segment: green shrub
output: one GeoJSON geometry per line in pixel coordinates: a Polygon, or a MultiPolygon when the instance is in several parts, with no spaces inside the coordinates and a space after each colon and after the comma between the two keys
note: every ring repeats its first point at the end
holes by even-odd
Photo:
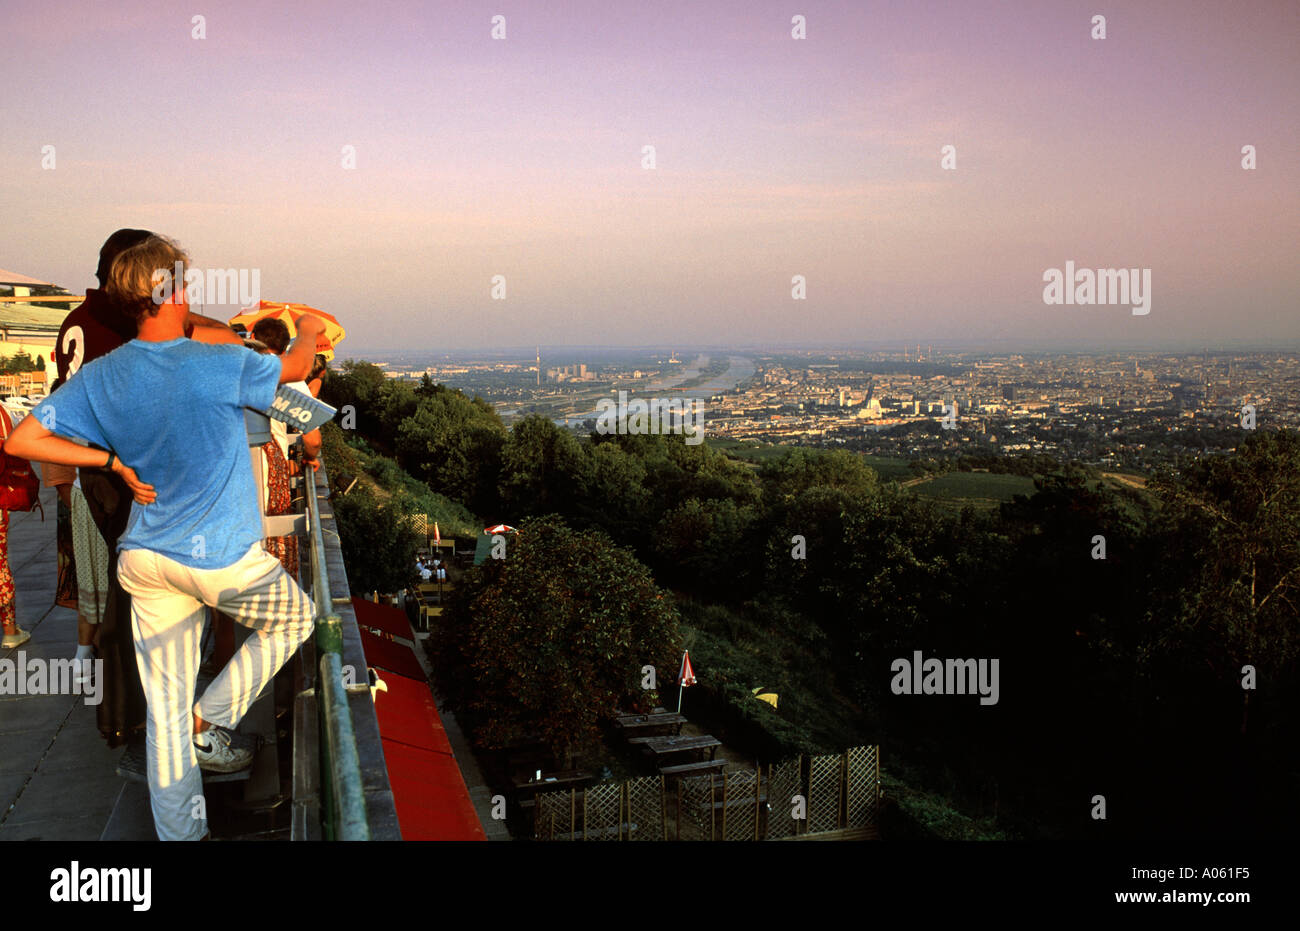
{"type": "Polygon", "coordinates": [[[342,553],[352,592],[361,594],[376,590],[382,593],[398,592],[406,588],[417,549],[424,541],[414,533],[404,521],[405,513],[391,502],[385,506],[379,505],[370,489],[359,484],[350,493],[333,501],[334,511],[338,526],[342,553]]]}

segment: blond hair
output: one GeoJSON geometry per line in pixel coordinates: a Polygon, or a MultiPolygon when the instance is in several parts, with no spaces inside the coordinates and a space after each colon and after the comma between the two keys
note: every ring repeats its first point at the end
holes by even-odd
{"type": "Polygon", "coordinates": [[[106,289],[110,297],[118,302],[124,312],[138,321],[144,317],[156,315],[160,306],[184,285],[188,256],[174,241],[158,235],[152,235],[146,239],[124,250],[114,259],[109,271],[106,289]]]}

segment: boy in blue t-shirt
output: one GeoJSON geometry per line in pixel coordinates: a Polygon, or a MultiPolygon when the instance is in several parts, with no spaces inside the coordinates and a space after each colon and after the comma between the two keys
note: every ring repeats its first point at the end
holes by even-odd
{"type": "Polygon", "coordinates": [[[6,451],[32,460],[111,469],[125,480],[137,503],[119,543],[118,579],[132,597],[132,626],[138,667],[148,703],[147,736],[148,773],[154,820],[161,840],[199,839],[207,834],[206,817],[194,817],[202,790],[200,768],[232,772],[251,764],[251,749],[236,746],[230,735],[259,693],[312,631],[315,605],[263,546],[259,497],[252,473],[242,408],[268,409],[279,384],[303,379],[312,366],[320,321],[304,318],[295,347],[280,357],[260,355],[238,346],[199,344],[185,337],[184,324],[188,311],[183,292],[168,293],[172,269],[187,259],[171,241],[154,236],[122,252],[111,269],[108,290],[139,317],[138,338],[88,364],[26,417],[5,444],[6,451]],[[192,708],[205,604],[223,611],[254,631],[192,708]],[[94,450],[71,439],[102,446],[94,450]]]}

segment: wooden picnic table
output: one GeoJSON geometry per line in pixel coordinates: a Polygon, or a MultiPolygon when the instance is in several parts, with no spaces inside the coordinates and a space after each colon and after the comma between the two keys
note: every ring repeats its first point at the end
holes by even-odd
{"type": "Polygon", "coordinates": [[[721,746],[721,740],[711,735],[701,735],[697,736],[665,736],[633,737],[628,739],[629,744],[640,745],[654,755],[656,759],[672,754],[708,749],[710,760],[714,758],[717,747],[721,746]]]}
{"type": "Polygon", "coordinates": [[[622,715],[614,718],[614,726],[624,733],[634,733],[645,734],[652,729],[665,728],[672,728],[673,735],[679,734],[681,727],[687,720],[684,715],[673,713],[662,713],[643,715],[622,715]]]}
{"type": "Polygon", "coordinates": [[[659,763],[659,773],[664,776],[677,776],[700,775],[711,773],[721,778],[721,772],[728,764],[727,759],[712,759],[714,760],[701,761],[684,764],[670,765],[659,763]]]}
{"type": "Polygon", "coordinates": [[[543,773],[542,780],[535,780],[531,778],[523,780],[514,779],[514,788],[520,796],[553,790],[573,788],[591,781],[595,777],[591,773],[579,770],[572,770],[552,773],[543,773]]]}

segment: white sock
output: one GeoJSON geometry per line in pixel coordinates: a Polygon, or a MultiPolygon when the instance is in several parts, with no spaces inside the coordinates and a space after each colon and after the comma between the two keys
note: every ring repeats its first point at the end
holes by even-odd
{"type": "Polygon", "coordinates": [[[94,648],[90,645],[78,645],[75,660],[79,661],[87,659],[93,659],[93,654],[94,648]]]}

